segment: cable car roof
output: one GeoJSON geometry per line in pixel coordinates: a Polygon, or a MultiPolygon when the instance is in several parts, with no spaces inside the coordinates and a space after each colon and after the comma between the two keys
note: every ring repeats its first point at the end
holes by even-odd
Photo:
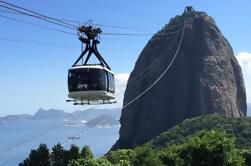
{"type": "Polygon", "coordinates": [[[69,70],[76,69],[92,68],[95,69],[101,69],[113,74],[114,76],[114,73],[110,70],[104,66],[99,65],[95,64],[88,64],[86,65],[76,65],[70,68],[69,70]]]}

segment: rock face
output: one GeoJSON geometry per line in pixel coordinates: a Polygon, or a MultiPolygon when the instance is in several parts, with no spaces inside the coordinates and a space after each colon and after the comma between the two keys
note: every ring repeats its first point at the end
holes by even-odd
{"type": "Polygon", "coordinates": [[[185,22],[185,28],[182,42],[176,58],[168,71],[149,91],[122,110],[120,134],[120,138],[113,147],[113,149],[122,148],[130,148],[144,143],[185,119],[190,118],[204,114],[208,114],[216,112],[228,116],[241,117],[246,116],[247,109],[245,88],[241,69],[235,57],[232,49],[227,39],[223,36],[212,18],[203,12],[190,12],[172,18],[168,24],[151,38],[141,53],[129,78],[124,97],[124,106],[146,89],[161,75],[170,63],[176,52],[182,35],[182,28],[185,22]]]}

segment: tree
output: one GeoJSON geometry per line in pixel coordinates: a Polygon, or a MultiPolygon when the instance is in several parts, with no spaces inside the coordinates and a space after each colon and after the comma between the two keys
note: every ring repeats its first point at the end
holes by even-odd
{"type": "Polygon", "coordinates": [[[85,145],[82,149],[80,153],[80,156],[85,159],[93,159],[93,154],[89,146],[87,145],[85,145]]]}
{"type": "Polygon", "coordinates": [[[48,149],[46,144],[40,144],[38,149],[36,150],[31,150],[31,151],[28,158],[26,158],[23,162],[18,165],[21,166],[50,166],[50,158],[49,149],[48,149]]]}
{"type": "Polygon", "coordinates": [[[245,165],[250,166],[251,164],[251,149],[243,149],[241,150],[241,154],[245,159],[245,165]]]}
{"type": "Polygon", "coordinates": [[[237,166],[244,165],[244,159],[239,153],[241,152],[236,147],[234,138],[230,138],[225,132],[221,130],[217,130],[205,131],[203,130],[192,136],[187,139],[183,144],[175,145],[168,147],[161,153],[160,158],[165,165],[183,165],[204,166],[202,165],[211,166],[217,166],[226,165],[237,166]]]}
{"type": "Polygon", "coordinates": [[[72,144],[70,149],[66,152],[67,154],[67,160],[69,161],[73,160],[77,160],[79,157],[80,156],[79,151],[79,147],[75,146],[77,145],[72,144]]]}
{"type": "Polygon", "coordinates": [[[159,158],[158,157],[158,151],[154,150],[151,146],[147,145],[143,145],[143,146],[138,147],[134,149],[135,153],[136,153],[136,157],[134,163],[133,161],[133,165],[138,166],[138,165],[151,166],[158,166],[163,165],[159,158]]]}
{"type": "MultiPolygon", "coordinates": [[[[98,165],[99,166],[115,166],[104,156],[101,157],[96,160],[98,165]]],[[[128,166],[128,165],[127,164],[127,166],[128,166]]]]}
{"type": "Polygon", "coordinates": [[[122,149],[115,151],[111,151],[106,157],[111,163],[115,165],[116,164],[120,165],[121,166],[125,166],[123,165],[128,166],[133,165],[133,161],[134,162],[136,157],[136,153],[132,150],[130,149],[126,150],[128,149],[122,149]]]}
{"type": "Polygon", "coordinates": [[[29,159],[27,158],[21,163],[19,163],[19,166],[30,166],[29,161],[29,159]]]}
{"type": "Polygon", "coordinates": [[[77,160],[74,160],[70,161],[68,165],[66,166],[100,166],[97,162],[97,161],[93,159],[89,159],[81,158],[77,160]]]}
{"type": "Polygon", "coordinates": [[[66,157],[65,153],[66,153],[63,147],[59,142],[57,145],[53,146],[51,154],[51,158],[52,166],[65,166],[67,163],[66,157]]]}

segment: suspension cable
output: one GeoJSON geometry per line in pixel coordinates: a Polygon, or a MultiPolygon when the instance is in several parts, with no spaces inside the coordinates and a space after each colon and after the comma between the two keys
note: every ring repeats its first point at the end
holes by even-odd
{"type": "MultiPolygon", "coordinates": [[[[45,21],[67,28],[74,30],[77,30],[78,26],[76,26],[72,24],[66,23],[70,20],[58,19],[60,18],[55,18],[48,16],[39,13],[16,5],[0,0],[0,7],[7,9],[14,12],[4,11],[7,13],[16,14],[20,14],[32,17],[45,21]],[[9,6],[6,6],[7,5],[9,6]]],[[[121,36],[148,36],[152,35],[152,33],[150,34],[130,33],[118,33],[106,32],[101,33],[104,35],[121,36]]],[[[98,25],[106,27],[115,28],[125,29],[125,27],[120,26],[106,25],[100,24],[96,24],[98,25]]],[[[72,23],[73,21],[71,19],[71,21],[72,23]]],[[[76,21],[75,21],[74,22],[78,22],[76,21]]]]}
{"type": "Polygon", "coordinates": [[[106,35],[120,36],[149,36],[153,34],[142,34],[138,33],[140,34],[136,33],[115,33],[105,32],[101,34],[106,35]]]}
{"type": "Polygon", "coordinates": [[[181,31],[182,29],[183,31],[183,27],[180,28],[173,32],[169,32],[164,34],[157,34],[153,37],[158,36],[159,38],[159,36],[163,37],[161,36],[166,36],[174,34],[176,34],[176,33],[181,31]]]}
{"type": "Polygon", "coordinates": [[[58,19],[47,16],[43,14],[41,14],[37,12],[24,8],[10,3],[6,2],[2,0],[0,0],[0,2],[16,8],[29,12],[35,14],[44,18],[50,19],[51,20],[56,21],[63,24],[70,26],[74,28],[78,28],[74,25],[70,24],[58,19]]]}
{"type": "MultiPolygon", "coordinates": [[[[21,7],[17,5],[6,2],[2,0],[0,0],[0,7],[7,9],[6,11],[2,11],[4,12],[12,14],[20,14],[32,17],[45,21],[67,28],[74,30],[78,30],[78,26],[68,23],[69,22],[80,23],[79,21],[62,19],[60,18],[51,17],[34,11],[21,7]],[[12,11],[14,12],[9,12],[12,11]]],[[[153,33],[147,34],[149,33],[144,34],[138,33],[120,33],[106,32],[101,33],[104,35],[121,36],[151,36],[152,34],[153,33]]],[[[96,24],[94,25],[98,25],[106,27],[123,29],[127,29],[126,27],[120,26],[110,25],[100,24],[96,24]]],[[[158,34],[155,36],[165,36],[165,34],[158,34]]],[[[175,33],[177,32],[173,32],[171,33],[175,33]]]]}
{"type": "Polygon", "coordinates": [[[161,75],[146,89],[133,99],[122,107],[122,109],[124,109],[133,103],[141,97],[152,88],[155,84],[159,82],[159,81],[169,70],[173,63],[176,58],[181,46],[183,39],[186,26],[185,28],[186,23],[185,25],[186,22],[184,22],[183,29],[180,41],[177,49],[173,58],[170,63],[161,75]]]}
{"type": "Polygon", "coordinates": [[[69,32],[59,29],[50,27],[43,25],[37,24],[27,21],[19,19],[16,18],[3,15],[0,14],[0,17],[11,20],[18,22],[24,23],[27,24],[38,27],[46,29],[55,31],[60,32],[67,34],[76,36],[76,34],[71,32],[69,32]]]}
{"type": "MultiPolygon", "coordinates": [[[[63,23],[56,22],[52,20],[47,19],[40,16],[35,15],[27,13],[23,11],[18,10],[10,7],[5,6],[0,4],[0,7],[8,9],[22,14],[25,15],[39,19],[41,19],[41,20],[49,22],[57,25],[62,26],[66,28],[73,29],[71,30],[75,30],[78,28],[76,27],[74,28],[70,26],[62,24],[63,23]]],[[[1,0],[0,1],[1,3],[1,0]]]]}
{"type": "MultiPolygon", "coordinates": [[[[60,23],[63,22],[62,19],[58,19],[54,18],[54,19],[50,17],[42,15],[43,17],[39,16],[41,15],[36,15],[32,14],[22,11],[6,6],[0,4],[0,7],[5,8],[18,13],[32,17],[43,20],[44,21],[46,21],[57,25],[62,26],[66,28],[72,29],[73,30],[77,30],[78,27],[70,24],[72,26],[70,26],[60,23]],[[55,22],[56,21],[58,22],[55,22]]],[[[104,35],[119,36],[149,36],[153,34],[149,34],[133,33],[116,33],[106,32],[101,33],[104,35]]],[[[3,1],[1,0],[0,0],[1,3],[3,1]]],[[[108,25],[104,25],[102,26],[106,26],[108,25]]],[[[35,11],[34,13],[36,13],[35,11]]],[[[114,25],[113,27],[115,27],[114,25]]]]}
{"type": "MultiPolygon", "coordinates": [[[[132,29],[129,27],[127,27],[119,25],[102,24],[101,24],[98,23],[96,24],[93,25],[109,28],[114,29],[132,29]]],[[[56,17],[52,17],[58,20],[66,22],[75,23],[79,25],[81,24],[81,21],[70,19],[65,19],[56,17]]],[[[0,13],[4,13],[18,15],[24,15],[22,14],[17,12],[5,10],[0,10],[0,13]]]]}

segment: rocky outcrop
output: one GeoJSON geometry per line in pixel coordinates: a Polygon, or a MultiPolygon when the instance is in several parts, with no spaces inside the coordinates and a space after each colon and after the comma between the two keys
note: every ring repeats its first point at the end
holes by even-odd
{"type": "Polygon", "coordinates": [[[122,110],[120,134],[120,138],[113,147],[113,149],[122,148],[130,148],[144,143],[185,119],[197,116],[216,112],[228,116],[240,117],[245,116],[247,110],[245,89],[241,69],[235,57],[232,49],[229,43],[222,34],[212,18],[203,12],[191,12],[172,18],[168,24],[151,38],[141,53],[129,78],[124,97],[124,106],[150,86],[163,72],[170,63],[177,50],[182,34],[182,28],[185,22],[185,30],[181,46],[174,62],[167,73],[147,92],[133,103],[122,110]]]}

